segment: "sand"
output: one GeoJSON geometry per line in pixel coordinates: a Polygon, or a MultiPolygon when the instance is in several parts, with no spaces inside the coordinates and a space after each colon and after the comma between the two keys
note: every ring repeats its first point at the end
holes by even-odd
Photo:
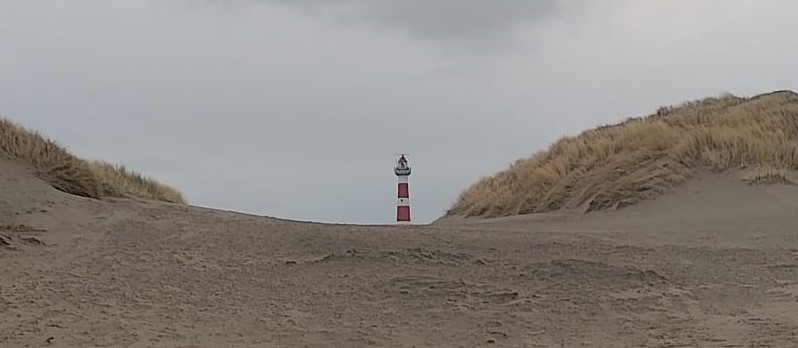
{"type": "Polygon", "coordinates": [[[0,161],[0,347],[796,347],[798,342],[798,186],[748,186],[733,174],[701,176],[657,199],[614,212],[586,215],[555,214],[487,220],[449,219],[427,226],[359,226],[306,223],[193,207],[119,199],[100,201],[75,197],[53,189],[16,164],[0,161]]]}

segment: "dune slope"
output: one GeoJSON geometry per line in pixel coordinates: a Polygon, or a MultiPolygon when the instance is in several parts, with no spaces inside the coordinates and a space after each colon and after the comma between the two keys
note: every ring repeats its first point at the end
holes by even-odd
{"type": "Polygon", "coordinates": [[[778,184],[771,186],[746,185],[734,174],[701,174],[660,198],[610,213],[534,221],[518,217],[436,226],[356,226],[303,223],[158,202],[110,198],[96,200],[59,192],[35,175],[35,170],[0,158],[0,346],[5,347],[505,347],[669,347],[797,346],[798,324],[798,213],[798,186],[778,184]]]}
{"type": "Polygon", "coordinates": [[[654,115],[630,119],[616,125],[606,126],[586,131],[575,137],[566,137],[527,159],[518,160],[506,170],[480,180],[461,194],[448,212],[448,216],[472,216],[493,217],[548,212],[564,209],[579,209],[583,211],[599,211],[627,206],[660,195],[685,182],[698,170],[709,168],[715,171],[742,168],[747,170],[745,180],[757,183],[784,182],[789,171],[798,168],[795,137],[798,133],[798,95],[790,91],[779,91],[748,98],[727,95],[689,102],[673,107],[662,107],[654,115]]]}
{"type": "Polygon", "coordinates": [[[4,158],[35,169],[37,174],[59,190],[80,196],[99,199],[101,196],[130,197],[184,204],[186,203],[182,194],[173,188],[122,167],[99,161],[89,161],[76,157],[59,144],[35,131],[19,125],[6,118],[0,117],[0,158],[4,158]]]}

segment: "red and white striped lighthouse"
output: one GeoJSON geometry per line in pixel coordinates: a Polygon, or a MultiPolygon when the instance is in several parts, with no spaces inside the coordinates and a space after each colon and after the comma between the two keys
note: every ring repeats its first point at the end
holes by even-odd
{"type": "Polygon", "coordinates": [[[403,153],[398,160],[395,169],[395,173],[398,178],[397,215],[397,223],[404,224],[410,223],[410,210],[409,187],[409,178],[411,170],[403,153]]]}

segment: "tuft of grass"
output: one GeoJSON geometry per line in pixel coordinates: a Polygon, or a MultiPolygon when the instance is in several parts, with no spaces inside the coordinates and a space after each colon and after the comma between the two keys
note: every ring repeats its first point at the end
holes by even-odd
{"type": "Polygon", "coordinates": [[[748,98],[728,94],[687,102],[677,106],[661,107],[653,115],[628,119],[619,123],[585,131],[577,136],[561,138],[544,151],[517,161],[508,168],[492,176],[483,178],[460,194],[446,215],[494,217],[546,212],[562,209],[581,209],[588,211],[615,209],[659,195],[688,179],[698,167],[707,167],[714,171],[722,171],[735,167],[739,168],[762,167],[751,179],[760,183],[772,182],[789,169],[798,169],[798,144],[795,140],[798,133],[798,94],[790,91],[779,91],[748,98]]]}
{"type": "Polygon", "coordinates": [[[782,168],[777,168],[769,166],[761,166],[748,171],[742,180],[746,181],[750,184],[757,185],[786,184],[795,184],[787,176],[788,169],[782,168]]]}
{"type": "Polygon", "coordinates": [[[99,198],[106,196],[136,197],[148,200],[155,200],[183,204],[187,204],[181,193],[170,187],[119,166],[99,161],[89,161],[76,157],[59,144],[43,136],[38,132],[21,126],[3,117],[0,117],[0,157],[22,164],[35,170],[38,175],[57,189],[68,193],[91,198],[99,198]]]}
{"type": "Polygon", "coordinates": [[[162,184],[150,178],[129,170],[124,165],[117,165],[101,161],[93,161],[89,163],[89,167],[100,179],[109,195],[128,196],[155,200],[173,203],[187,204],[181,193],[172,187],[162,184]]]}
{"type": "Polygon", "coordinates": [[[18,125],[5,118],[0,118],[0,156],[27,166],[33,169],[44,179],[57,189],[73,194],[93,198],[99,198],[101,185],[99,180],[90,169],[87,162],[74,156],[61,146],[55,142],[42,136],[39,132],[33,131],[18,125]]]}

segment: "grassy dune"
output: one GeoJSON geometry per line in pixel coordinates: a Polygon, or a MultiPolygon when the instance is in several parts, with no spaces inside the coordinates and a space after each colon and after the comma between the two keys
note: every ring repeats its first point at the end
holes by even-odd
{"type": "Polygon", "coordinates": [[[98,198],[104,196],[131,197],[185,204],[186,202],[181,193],[174,189],[122,167],[98,161],[88,161],[74,156],[60,145],[37,132],[18,125],[7,119],[0,117],[0,156],[33,168],[42,178],[61,191],[85,197],[98,198]]]}
{"type": "Polygon", "coordinates": [[[653,115],[629,119],[623,122],[586,131],[574,137],[562,138],[543,151],[517,161],[506,170],[480,180],[461,194],[449,210],[448,215],[494,217],[553,211],[565,208],[576,208],[588,211],[614,209],[656,196],[685,181],[699,168],[721,171],[733,168],[747,169],[749,181],[756,183],[784,182],[787,171],[798,168],[796,136],[798,132],[798,94],[790,91],[779,91],[748,98],[726,95],[688,102],[678,106],[662,107],[653,115]]]}

